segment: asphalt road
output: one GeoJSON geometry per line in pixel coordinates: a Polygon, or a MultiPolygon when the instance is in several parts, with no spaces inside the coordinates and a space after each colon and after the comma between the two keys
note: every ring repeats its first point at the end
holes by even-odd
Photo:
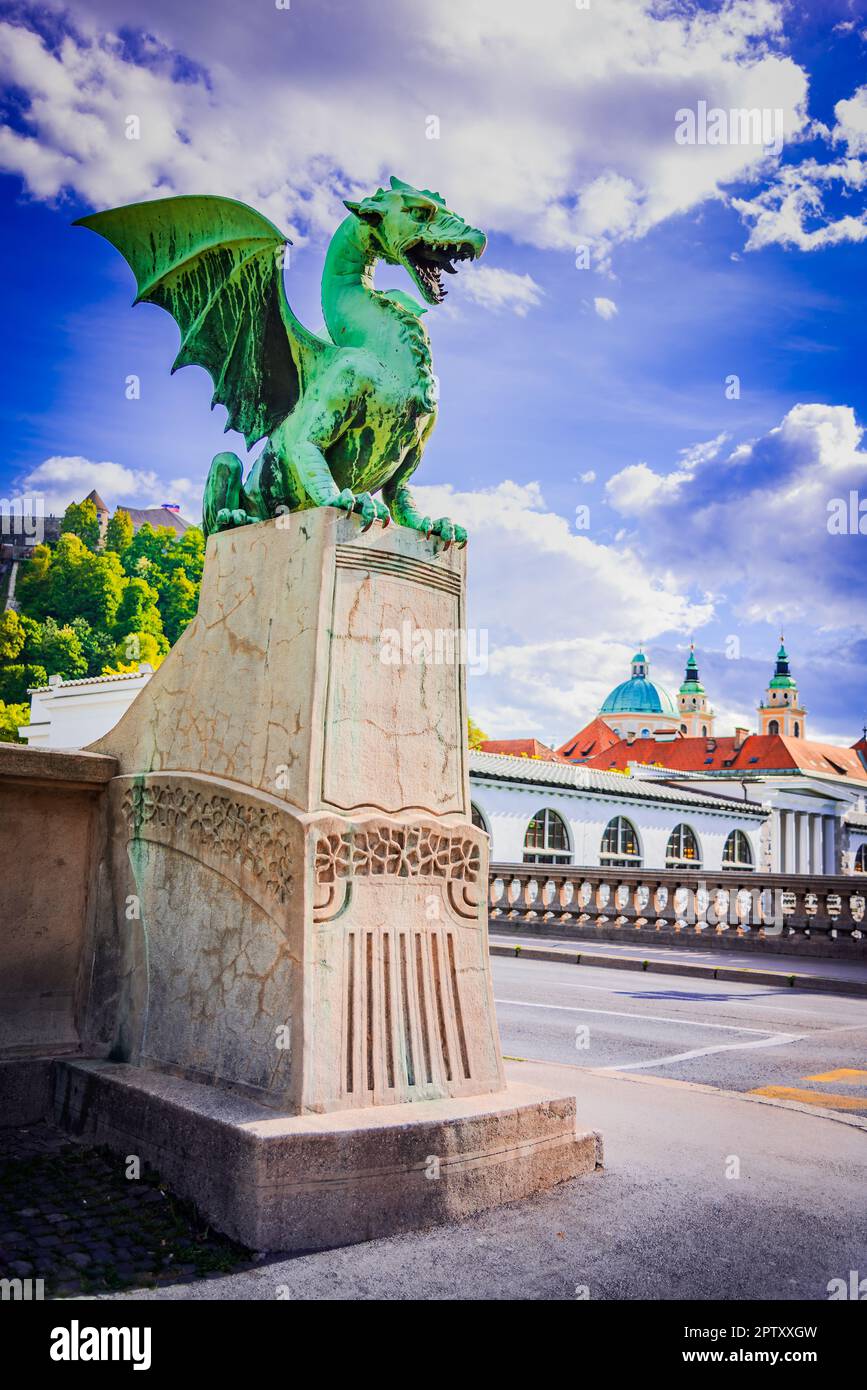
{"type": "Polygon", "coordinates": [[[492,964],[502,1047],[506,1056],[658,1076],[745,1092],[784,1088],[783,1098],[867,1117],[867,1000],[739,984],[535,961],[495,957],[492,964]]]}
{"type": "Polygon", "coordinates": [[[668,976],[501,958],[492,961],[504,1053],[533,1060],[507,1062],[509,1078],[576,1095],[579,1127],[601,1130],[605,1144],[605,1169],[538,1196],[449,1226],[292,1258],[270,1255],[251,1271],[120,1298],[304,1300],[561,1300],[575,1303],[568,1328],[580,1337],[594,1337],[592,1301],[618,1299],[826,1300],[830,1280],[867,1276],[867,1001],[702,982],[701,988],[668,976]],[[588,1028],[588,1047],[575,1048],[577,1027],[588,1028]],[[790,1088],[782,1100],[760,1093],[770,1086],[790,1088]],[[802,1093],[819,1092],[820,1106],[802,1093]]]}

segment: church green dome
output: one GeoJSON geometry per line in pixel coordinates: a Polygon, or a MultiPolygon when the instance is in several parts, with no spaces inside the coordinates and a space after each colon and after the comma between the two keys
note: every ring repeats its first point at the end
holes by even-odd
{"type": "Polygon", "coordinates": [[[678,718],[677,706],[668,691],[648,678],[647,672],[649,663],[643,651],[638,651],[632,659],[632,677],[617,686],[608,694],[599,711],[601,715],[624,714],[660,714],[678,718]]]}
{"type": "Polygon", "coordinates": [[[600,714],[627,713],[669,714],[673,717],[677,716],[677,708],[670,694],[662,687],[644,677],[635,677],[620,684],[613,689],[606,698],[601,707],[600,714]]]}

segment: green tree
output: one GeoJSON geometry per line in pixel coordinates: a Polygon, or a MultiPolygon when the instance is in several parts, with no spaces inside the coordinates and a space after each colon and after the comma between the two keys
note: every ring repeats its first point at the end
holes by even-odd
{"type": "Polygon", "coordinates": [[[19,603],[21,612],[38,619],[48,615],[50,599],[50,575],[53,557],[53,552],[47,544],[38,544],[34,548],[30,559],[21,566],[16,587],[16,598],[19,603]]]}
{"type": "Polygon", "coordinates": [[[164,588],[160,597],[160,606],[165,631],[169,641],[173,645],[195,615],[198,603],[199,585],[192,582],[183,568],[177,568],[173,572],[164,588]]]}
{"type": "Polygon", "coordinates": [[[70,534],[79,538],[90,551],[94,552],[99,548],[101,540],[100,523],[94,502],[88,499],[78,503],[69,503],[61,523],[61,534],[70,534]]]}
{"type": "Polygon", "coordinates": [[[22,651],[25,643],[25,628],[17,612],[11,609],[0,612],[0,661],[5,662],[14,661],[22,651]]]}
{"type": "Polygon", "coordinates": [[[201,583],[204,562],[205,540],[202,530],[197,527],[191,527],[175,542],[168,554],[169,564],[175,568],[183,568],[188,578],[197,586],[201,583]]]}
{"type": "Polygon", "coordinates": [[[177,541],[175,531],[169,527],[154,528],[148,523],[144,523],[135,535],[124,557],[126,572],[131,575],[140,575],[146,578],[158,588],[160,576],[168,577],[171,567],[171,558],[177,541]]]}
{"type": "Polygon", "coordinates": [[[476,725],[472,718],[468,717],[467,725],[468,739],[468,745],[470,749],[477,749],[484,742],[488,740],[488,736],[480,727],[476,725]]]}
{"type": "Polygon", "coordinates": [[[113,653],[113,660],[103,668],[102,674],[115,674],[136,671],[142,663],[149,663],[155,671],[162,662],[169,649],[168,641],[163,634],[158,636],[149,632],[131,632],[116,643],[113,653]]]}
{"type": "Polygon", "coordinates": [[[112,633],[94,628],[85,618],[77,617],[72,622],[70,626],[79,639],[87,665],[87,676],[96,676],[102,673],[105,665],[113,656],[115,645],[115,638],[112,633]]]}
{"type": "Polygon", "coordinates": [[[67,679],[76,679],[86,675],[88,663],[80,638],[71,624],[60,625],[54,618],[48,617],[41,626],[38,637],[28,644],[28,653],[51,675],[58,674],[67,679]]]}
{"type": "Polygon", "coordinates": [[[133,539],[134,533],[133,523],[128,512],[118,507],[107,525],[105,544],[105,550],[117,553],[122,559],[133,539]]]}
{"type": "Polygon", "coordinates": [[[12,663],[0,666],[0,701],[11,703],[28,702],[29,698],[28,692],[30,688],[45,685],[47,681],[47,670],[41,665],[12,663]]]}
{"type": "Polygon", "coordinates": [[[0,699],[0,742],[22,743],[26,741],[18,736],[18,727],[29,724],[30,718],[30,708],[29,703],[6,703],[0,699]]]}
{"type": "Polygon", "coordinates": [[[124,576],[119,557],[113,552],[92,555],[77,536],[67,534],[60,536],[51,564],[48,580],[48,611],[59,623],[66,623],[81,615],[97,629],[106,629],[113,626],[122,595],[124,576]]]}
{"type": "Polygon", "coordinates": [[[158,590],[141,577],[125,579],[122,595],[113,626],[115,637],[119,639],[131,632],[149,632],[156,636],[163,635],[163,623],[158,605],[159,595],[158,590]]]}

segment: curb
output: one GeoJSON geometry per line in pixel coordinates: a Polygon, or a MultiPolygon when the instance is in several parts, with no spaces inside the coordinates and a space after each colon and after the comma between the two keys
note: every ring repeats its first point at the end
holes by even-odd
{"type": "Polygon", "coordinates": [[[789,988],[809,991],[867,997],[867,981],[849,980],[793,972],[730,966],[718,966],[620,956],[589,952],[521,945],[513,946],[498,942],[489,942],[490,955],[637,971],[741,983],[766,984],[780,989],[789,988]]]}
{"type": "Polygon", "coordinates": [[[615,1069],[585,1068],[573,1064],[529,1058],[504,1058],[505,1061],[538,1067],[570,1069],[583,1075],[591,1075],[608,1080],[612,1078],[622,1082],[686,1089],[709,1096],[749,1102],[791,1111],[821,1119],[831,1120],[867,1132],[867,1117],[823,1107],[808,1105],[803,1103],[718,1087],[703,1083],[689,1082],[675,1078],[658,1076],[647,1072],[641,1074],[620,1072],[615,1069]]]}

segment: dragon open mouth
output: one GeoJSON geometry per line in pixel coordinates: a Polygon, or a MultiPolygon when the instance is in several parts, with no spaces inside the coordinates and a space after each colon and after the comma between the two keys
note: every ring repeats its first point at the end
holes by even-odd
{"type": "Polygon", "coordinates": [[[437,304],[442,302],[448,292],[443,288],[442,273],[456,274],[456,267],[452,262],[475,258],[476,252],[470,243],[429,242],[419,241],[405,251],[406,260],[422,292],[430,303],[437,304]]]}

